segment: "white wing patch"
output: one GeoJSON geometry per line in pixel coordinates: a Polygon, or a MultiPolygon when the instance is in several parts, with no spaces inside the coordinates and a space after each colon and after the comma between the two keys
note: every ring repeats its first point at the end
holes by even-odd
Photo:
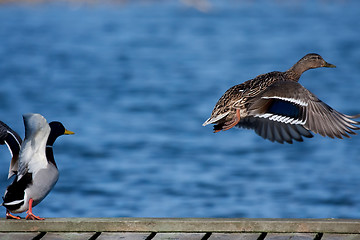
{"type": "Polygon", "coordinates": [[[25,201],[23,199],[21,200],[17,200],[10,202],[4,204],[7,206],[16,205],[21,203],[25,201]]]}
{"type": "Polygon", "coordinates": [[[297,104],[301,106],[306,106],[304,107],[308,106],[308,103],[303,101],[299,99],[289,98],[276,96],[273,96],[269,97],[262,97],[262,99],[279,99],[285,101],[291,102],[297,104]]]}
{"type": "MultiPolygon", "coordinates": [[[[281,122],[287,124],[296,124],[303,125],[306,123],[307,119],[301,120],[293,118],[286,116],[279,115],[270,113],[267,113],[263,114],[258,114],[253,117],[264,118],[266,118],[272,121],[281,122]]],[[[301,106],[306,107],[308,106],[308,103],[304,101],[298,99],[290,98],[276,96],[273,96],[269,97],[262,97],[262,99],[277,99],[289,102],[294,103],[301,106]]]]}
{"type": "Polygon", "coordinates": [[[284,116],[268,113],[264,114],[260,114],[253,116],[255,117],[262,118],[266,118],[272,121],[280,122],[288,124],[294,124],[304,125],[306,123],[306,119],[302,120],[296,119],[290,117],[284,116]]]}

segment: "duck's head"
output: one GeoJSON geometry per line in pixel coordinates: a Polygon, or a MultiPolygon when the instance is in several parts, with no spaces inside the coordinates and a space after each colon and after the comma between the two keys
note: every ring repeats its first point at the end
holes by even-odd
{"type": "Polygon", "coordinates": [[[325,61],[319,54],[313,53],[309,53],[302,58],[287,71],[290,75],[293,80],[298,81],[301,75],[306,71],[310,69],[318,68],[322,67],[335,68],[336,66],[325,61]]]}
{"type": "Polygon", "coordinates": [[[62,123],[57,121],[52,121],[54,122],[50,122],[49,125],[51,129],[48,139],[47,144],[48,146],[52,146],[55,141],[59,136],[64,135],[71,135],[75,133],[73,132],[68,130],[64,127],[62,123]]]}
{"type": "Polygon", "coordinates": [[[309,69],[318,68],[322,67],[335,68],[336,66],[327,62],[318,54],[314,53],[310,53],[305,56],[296,63],[298,65],[302,65],[306,70],[309,69]]]}

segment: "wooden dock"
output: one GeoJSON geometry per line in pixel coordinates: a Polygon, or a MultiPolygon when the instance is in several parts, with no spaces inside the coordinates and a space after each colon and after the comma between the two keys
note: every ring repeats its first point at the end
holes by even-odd
{"type": "Polygon", "coordinates": [[[360,240],[360,220],[342,219],[230,219],[208,218],[159,218],[54,218],[43,221],[11,220],[0,219],[0,240],[22,240],[26,239],[41,240],[65,239],[78,240],[88,239],[89,240],[114,240],[118,239],[127,240],[291,240],[360,240]]]}

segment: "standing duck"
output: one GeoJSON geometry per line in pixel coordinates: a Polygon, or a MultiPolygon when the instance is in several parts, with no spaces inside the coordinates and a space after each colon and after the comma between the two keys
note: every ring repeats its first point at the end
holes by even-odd
{"type": "Polygon", "coordinates": [[[23,114],[25,129],[25,138],[23,142],[17,133],[0,120],[0,144],[7,144],[12,156],[8,178],[15,175],[15,178],[12,184],[8,186],[3,198],[3,206],[7,208],[6,217],[12,219],[19,219],[21,218],[10,213],[19,213],[27,211],[26,219],[37,220],[45,220],[43,218],[33,215],[32,208],[41,202],[51,190],[57,182],[59,174],[54,158],[52,148],[53,144],[57,137],[74,133],[65,129],[63,125],[59,122],[51,122],[49,125],[46,120],[41,114],[23,114]]]}
{"type": "Polygon", "coordinates": [[[335,68],[335,65],[328,63],[319,55],[311,52],[302,58],[288,70],[284,72],[280,72],[276,71],[260,75],[241,84],[232,87],[226,91],[216,104],[209,119],[204,122],[203,126],[210,124],[214,124],[214,132],[224,131],[230,129],[235,126],[243,128],[252,129],[259,135],[268,140],[282,143],[286,142],[291,144],[293,140],[299,141],[303,141],[303,137],[313,137],[310,131],[333,138],[349,137],[349,134],[357,134],[352,130],[358,130],[360,122],[352,119],[360,117],[360,115],[351,116],[343,114],[335,110],[320,100],[308,90],[298,83],[298,81],[302,73],[310,69],[324,67],[335,68]]]}

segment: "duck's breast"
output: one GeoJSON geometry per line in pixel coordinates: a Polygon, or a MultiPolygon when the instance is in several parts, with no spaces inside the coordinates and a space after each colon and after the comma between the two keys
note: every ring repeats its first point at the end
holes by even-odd
{"type": "Polygon", "coordinates": [[[25,190],[28,199],[32,198],[34,202],[33,201],[33,206],[37,205],[39,203],[45,198],[55,185],[59,177],[59,173],[57,168],[52,164],[48,164],[46,168],[44,168],[40,169],[37,173],[33,175],[33,182],[29,187],[29,188],[25,190]]]}

